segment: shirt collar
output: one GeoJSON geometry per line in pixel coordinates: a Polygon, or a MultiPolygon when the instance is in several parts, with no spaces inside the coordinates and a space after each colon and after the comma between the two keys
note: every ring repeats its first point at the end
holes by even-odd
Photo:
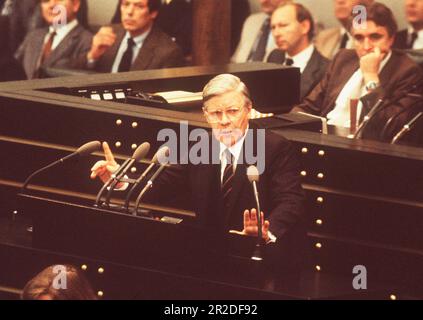
{"type": "Polygon", "coordinates": [[[57,28],[55,28],[52,26],[49,27],[49,33],[57,32],[56,33],[57,36],[66,35],[78,25],[78,21],[79,20],[75,19],[65,25],[57,28]]]}
{"type": "Polygon", "coordinates": [[[235,144],[228,148],[226,145],[220,142],[220,148],[219,159],[222,159],[222,156],[227,148],[235,159],[236,163],[238,159],[241,152],[242,147],[247,134],[249,129],[249,126],[248,126],[244,134],[235,144]]]}
{"type": "Polygon", "coordinates": [[[307,65],[314,51],[314,45],[310,44],[307,48],[296,55],[292,57],[288,55],[287,54],[287,58],[290,58],[294,61],[294,65],[292,66],[299,67],[301,70],[302,73],[303,71],[307,65]]]}
{"type": "Polygon", "coordinates": [[[388,62],[392,55],[392,50],[389,51],[389,52],[382,61],[380,65],[379,72],[380,73],[388,62]]]}
{"type": "Polygon", "coordinates": [[[408,34],[411,35],[415,32],[417,32],[418,38],[419,38],[423,37],[423,29],[419,31],[416,31],[410,24],[408,27],[408,34]]]}
{"type": "Polygon", "coordinates": [[[340,34],[342,38],[344,35],[344,33],[345,35],[346,33],[351,40],[351,35],[349,31],[344,27],[341,27],[340,30],[340,34]]]}
{"type": "MultiPolygon", "coordinates": [[[[142,34],[136,37],[132,38],[134,42],[137,47],[141,47],[143,44],[143,43],[147,37],[150,33],[151,32],[151,28],[142,34]]],[[[126,32],[124,40],[126,42],[131,36],[129,32],[126,32]]]]}

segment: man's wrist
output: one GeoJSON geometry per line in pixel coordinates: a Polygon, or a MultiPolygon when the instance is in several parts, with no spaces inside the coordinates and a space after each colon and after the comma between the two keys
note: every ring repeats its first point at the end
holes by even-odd
{"type": "Polygon", "coordinates": [[[380,80],[378,74],[370,73],[364,73],[363,75],[365,85],[366,84],[370,82],[373,82],[380,83],[380,80]]]}

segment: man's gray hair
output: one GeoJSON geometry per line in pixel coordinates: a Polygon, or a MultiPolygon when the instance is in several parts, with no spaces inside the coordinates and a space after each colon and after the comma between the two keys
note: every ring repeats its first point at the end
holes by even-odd
{"type": "Polygon", "coordinates": [[[243,94],[245,101],[246,105],[250,105],[250,107],[252,103],[249,91],[245,84],[241,80],[241,79],[231,74],[220,74],[209,81],[206,85],[203,90],[203,104],[204,104],[213,97],[222,95],[229,92],[235,91],[243,94]]]}

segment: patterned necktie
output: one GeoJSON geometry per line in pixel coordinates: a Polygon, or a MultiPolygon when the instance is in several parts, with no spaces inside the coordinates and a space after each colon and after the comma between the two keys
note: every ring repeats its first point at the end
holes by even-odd
{"type": "Polygon", "coordinates": [[[126,72],[130,70],[132,64],[133,54],[133,48],[135,45],[135,43],[133,39],[132,38],[128,38],[127,43],[127,49],[122,57],[121,61],[119,65],[118,72],[126,72]]]}
{"type": "Polygon", "coordinates": [[[270,32],[270,18],[267,18],[264,22],[260,31],[260,33],[258,37],[258,43],[256,40],[256,45],[255,45],[250,53],[248,60],[249,61],[263,61],[265,56],[267,44],[270,32]]]}
{"type": "Polygon", "coordinates": [[[48,37],[47,41],[44,45],[38,64],[33,76],[33,78],[39,78],[41,75],[41,68],[46,59],[50,56],[53,50],[52,49],[54,39],[56,35],[56,34],[55,30],[48,35],[48,37]]]}
{"type": "Polygon", "coordinates": [[[412,49],[416,40],[417,40],[418,36],[417,32],[414,31],[411,35],[411,37],[409,39],[409,43],[407,45],[408,49],[412,49]]]}
{"type": "Polygon", "coordinates": [[[347,33],[344,33],[344,34],[341,41],[340,48],[341,49],[345,49],[347,46],[348,40],[349,42],[349,37],[347,33]]]}
{"type": "Polygon", "coordinates": [[[234,169],[233,162],[234,159],[232,155],[228,149],[226,149],[223,154],[226,158],[226,168],[225,166],[221,187],[221,191],[223,199],[223,201],[225,209],[227,209],[228,202],[233,186],[234,169]]]}
{"type": "Polygon", "coordinates": [[[54,39],[56,35],[56,32],[53,32],[49,34],[48,39],[44,46],[42,55],[40,63],[41,66],[45,60],[50,56],[53,50],[52,49],[54,39]]]}

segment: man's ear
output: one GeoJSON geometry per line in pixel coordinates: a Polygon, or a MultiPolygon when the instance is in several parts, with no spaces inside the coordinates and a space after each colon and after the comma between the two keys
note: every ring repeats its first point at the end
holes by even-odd
{"type": "Polygon", "coordinates": [[[310,31],[311,27],[311,23],[310,20],[305,20],[301,22],[302,30],[303,35],[307,35],[310,31]]]}
{"type": "Polygon", "coordinates": [[[74,13],[77,13],[79,10],[81,6],[81,1],[79,0],[72,0],[73,2],[73,9],[74,13]]]}
{"type": "Polygon", "coordinates": [[[150,13],[150,15],[152,19],[156,19],[158,15],[158,11],[154,11],[150,13]]]}

